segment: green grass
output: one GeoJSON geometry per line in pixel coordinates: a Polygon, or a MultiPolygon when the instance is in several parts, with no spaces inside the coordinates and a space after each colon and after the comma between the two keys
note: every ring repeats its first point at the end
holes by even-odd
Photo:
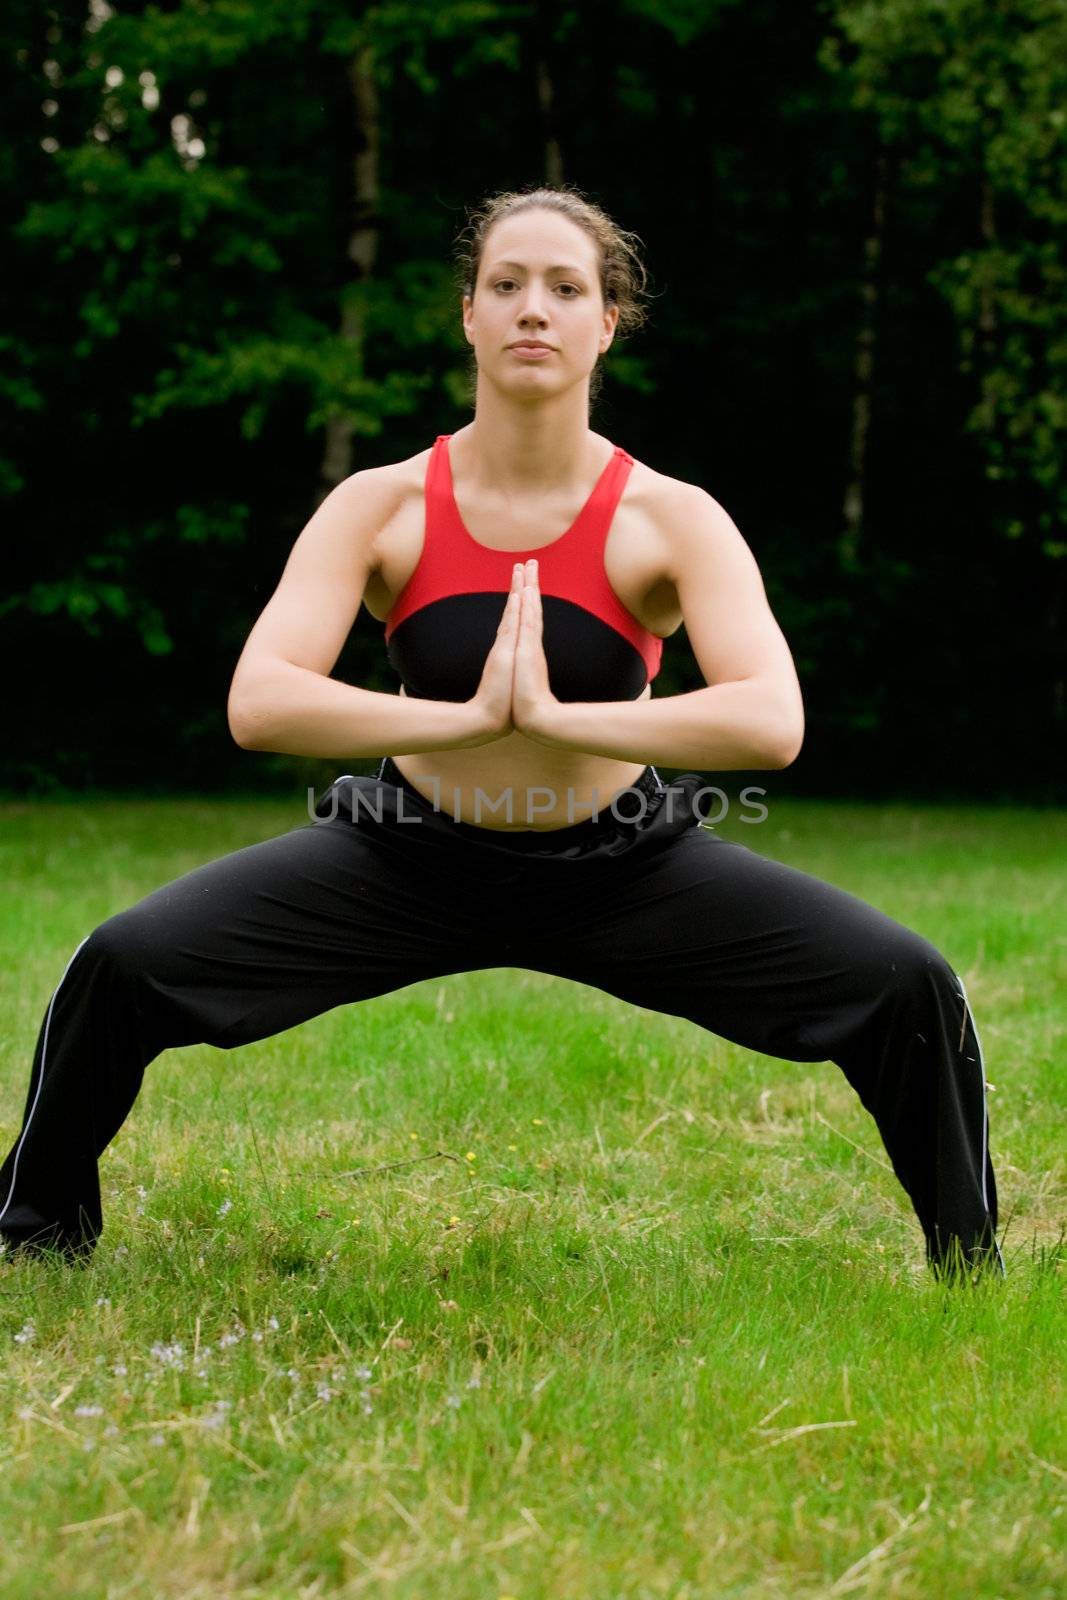
{"type": "MultiPolygon", "coordinates": [[[[1062,1315],[1064,889],[1067,818],[1046,812],[780,803],[759,828],[732,817],[719,831],[851,890],[934,940],[964,978],[982,1033],[1008,1278],[947,1290],[927,1274],[918,1227],[874,1127],[837,1068],[758,1057],[689,1024],[544,975],[499,968],[412,987],[232,1052],[187,1047],[156,1058],[131,1117],[101,1161],[105,1234],[88,1270],[21,1261],[1,1265],[0,1590],[7,1599],[383,1596],[446,1600],[861,1596],[1052,1600],[1067,1589],[1062,1315]]],[[[6,1149],[18,1132],[37,1026],[71,951],[98,921],[197,864],[299,824],[293,805],[191,802],[4,803],[1,859],[9,894],[1,930],[8,983],[0,1042],[0,1132],[6,1149]]]]}

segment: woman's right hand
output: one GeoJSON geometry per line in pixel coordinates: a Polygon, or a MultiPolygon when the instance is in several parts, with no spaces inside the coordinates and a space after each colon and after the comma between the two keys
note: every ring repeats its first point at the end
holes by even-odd
{"type": "Polygon", "coordinates": [[[497,737],[512,731],[512,688],[523,582],[523,563],[513,565],[512,583],[494,642],[488,654],[478,688],[470,704],[477,706],[485,721],[488,737],[497,737]]]}

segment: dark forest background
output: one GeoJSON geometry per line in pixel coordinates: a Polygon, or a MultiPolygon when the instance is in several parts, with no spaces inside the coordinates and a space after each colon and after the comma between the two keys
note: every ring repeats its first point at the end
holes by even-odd
{"type": "MultiPolygon", "coordinates": [[[[591,425],[661,471],[702,485],[726,507],[752,547],[799,669],[807,712],[806,745],[776,793],[1050,803],[1063,799],[1064,663],[1060,646],[1067,550],[1067,9],[1062,0],[628,0],[579,4],[430,0],[365,6],[333,0],[8,1],[1,25],[4,286],[0,290],[0,492],[6,520],[2,633],[8,705],[0,784],[8,793],[289,791],[341,767],[238,749],[226,729],[226,695],[239,652],[314,505],[349,472],[411,455],[471,416],[452,251],[470,209],[489,193],[545,181],[575,185],[643,239],[655,297],[648,327],[611,350],[591,425]]],[[[395,690],[378,624],[363,610],[334,675],[395,690]]],[[[666,645],[658,695],[701,684],[683,630],[666,645]]]]}

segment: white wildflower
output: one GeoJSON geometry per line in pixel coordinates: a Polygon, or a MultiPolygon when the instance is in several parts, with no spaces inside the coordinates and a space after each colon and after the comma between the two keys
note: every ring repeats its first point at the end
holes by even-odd
{"type": "Polygon", "coordinates": [[[151,1347],[150,1353],[164,1366],[181,1367],[184,1351],[184,1346],[176,1341],[170,1345],[157,1343],[151,1347]]]}

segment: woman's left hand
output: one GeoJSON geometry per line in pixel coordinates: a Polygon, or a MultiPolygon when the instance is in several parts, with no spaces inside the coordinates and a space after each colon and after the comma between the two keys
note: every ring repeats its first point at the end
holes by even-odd
{"type": "Polygon", "coordinates": [[[537,559],[531,558],[525,562],[518,638],[515,657],[512,697],[512,720],[515,730],[535,739],[549,736],[553,712],[561,705],[550,688],[547,662],[543,646],[543,621],[537,559]]]}

